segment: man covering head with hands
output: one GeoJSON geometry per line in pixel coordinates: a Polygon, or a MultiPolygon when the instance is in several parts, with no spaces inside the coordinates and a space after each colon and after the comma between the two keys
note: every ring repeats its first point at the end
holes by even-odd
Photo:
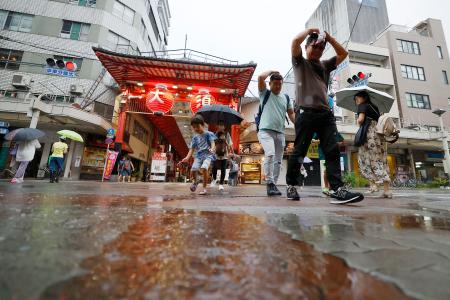
{"type": "Polygon", "coordinates": [[[345,189],[341,180],[340,153],[337,138],[338,134],[334,115],[329,105],[327,92],[330,73],[347,57],[348,53],[337,41],[326,32],[322,32],[318,29],[313,28],[301,32],[293,39],[291,47],[293,68],[296,83],[295,120],[295,127],[296,135],[293,154],[289,158],[286,178],[287,184],[287,199],[292,200],[301,200],[295,187],[298,183],[300,169],[314,135],[316,132],[325,156],[329,181],[331,186],[330,196],[334,198],[330,203],[337,204],[343,204],[361,201],[364,197],[359,193],[353,193],[345,189]],[[328,42],[337,54],[328,60],[321,60],[324,51],[328,42]],[[306,39],[306,58],[303,57],[301,45],[306,39]]]}

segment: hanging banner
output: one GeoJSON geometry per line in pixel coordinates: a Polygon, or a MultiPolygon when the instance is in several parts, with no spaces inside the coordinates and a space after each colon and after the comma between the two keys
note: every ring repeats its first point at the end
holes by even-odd
{"type": "Polygon", "coordinates": [[[105,179],[109,180],[117,159],[119,152],[118,152],[107,150],[107,155],[104,172],[103,177],[105,179]]]}

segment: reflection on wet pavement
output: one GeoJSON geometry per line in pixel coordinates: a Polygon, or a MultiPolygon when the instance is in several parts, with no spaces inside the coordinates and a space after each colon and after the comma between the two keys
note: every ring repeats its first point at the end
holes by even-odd
{"type": "Polygon", "coordinates": [[[244,214],[206,212],[171,209],[150,211],[113,240],[105,244],[100,254],[86,259],[80,265],[87,271],[84,275],[73,277],[50,286],[41,294],[40,299],[163,299],[384,299],[406,299],[403,293],[396,287],[367,274],[348,267],[341,259],[316,251],[306,243],[295,241],[255,218],[244,214]]]}

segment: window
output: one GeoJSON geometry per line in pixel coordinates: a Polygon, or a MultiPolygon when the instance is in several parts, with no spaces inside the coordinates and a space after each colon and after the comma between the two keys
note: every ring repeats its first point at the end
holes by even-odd
{"type": "Polygon", "coordinates": [[[112,120],[112,119],[114,112],[114,108],[113,106],[104,104],[99,102],[95,102],[94,107],[94,111],[101,116],[108,120],[112,120]]]}
{"type": "Polygon", "coordinates": [[[132,24],[133,24],[134,16],[135,13],[134,10],[133,10],[127,6],[126,6],[118,1],[115,1],[113,9],[113,15],[117,16],[118,17],[127,23],[132,24]]]}
{"type": "Polygon", "coordinates": [[[77,66],[77,71],[81,71],[80,70],[82,66],[83,60],[82,58],[78,58],[62,56],[56,56],[55,54],[54,59],[58,60],[69,61],[70,61],[74,62],[77,66]]]}
{"type": "Polygon", "coordinates": [[[443,59],[442,49],[441,46],[437,46],[438,57],[441,59],[443,59]]]}
{"type": "Polygon", "coordinates": [[[95,7],[96,5],[96,0],[69,0],[69,3],[72,4],[76,5],[81,6],[95,7]]]}
{"type": "Polygon", "coordinates": [[[418,55],[422,54],[420,52],[419,44],[416,42],[407,41],[401,40],[397,40],[397,48],[399,52],[401,52],[418,55]]]}
{"type": "Polygon", "coordinates": [[[134,136],[145,144],[148,144],[149,138],[149,133],[140,123],[135,120],[134,123],[133,130],[133,134],[134,136]]]}
{"type": "Polygon", "coordinates": [[[108,35],[107,42],[107,46],[110,50],[124,53],[128,53],[130,49],[130,41],[119,35],[111,31],[110,30],[108,35]]]}
{"type": "Polygon", "coordinates": [[[430,105],[429,96],[427,95],[416,94],[410,93],[406,93],[406,99],[408,107],[414,108],[425,109],[431,109],[430,105]]]}
{"type": "Polygon", "coordinates": [[[447,73],[444,69],[442,72],[443,79],[443,83],[447,85],[449,84],[448,80],[447,73]]]}
{"type": "Polygon", "coordinates": [[[0,30],[3,29],[8,15],[8,11],[2,10],[0,10],[0,30]]]}
{"type": "Polygon", "coordinates": [[[154,32],[155,37],[159,38],[159,32],[158,27],[153,10],[151,6],[151,4],[149,4],[148,9],[148,15],[149,17],[151,22],[151,26],[154,32]]]}
{"type": "Polygon", "coordinates": [[[0,69],[17,70],[19,69],[20,63],[22,61],[23,51],[12,50],[8,49],[0,48],[0,69]]]}
{"type": "Polygon", "coordinates": [[[60,36],[64,38],[69,38],[73,40],[76,40],[87,41],[90,29],[90,24],[88,24],[76,22],[65,20],[63,20],[63,25],[62,27],[60,36]]]}
{"type": "Polygon", "coordinates": [[[401,65],[401,69],[402,77],[404,78],[418,80],[425,81],[424,69],[422,67],[418,67],[405,65],[401,65]]]}
{"type": "Polygon", "coordinates": [[[0,25],[4,25],[3,26],[2,28],[13,31],[30,32],[32,26],[33,16],[31,15],[13,12],[11,11],[7,14],[6,20],[2,21],[5,17],[5,11],[1,11],[3,12],[0,15],[0,25]]]}
{"type": "Polygon", "coordinates": [[[450,98],[448,98],[448,104],[450,107],[450,98]]]}

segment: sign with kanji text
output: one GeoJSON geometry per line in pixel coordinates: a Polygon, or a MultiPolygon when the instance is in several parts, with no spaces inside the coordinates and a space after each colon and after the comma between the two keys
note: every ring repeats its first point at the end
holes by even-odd
{"type": "Polygon", "coordinates": [[[215,103],[215,99],[209,92],[205,90],[206,91],[201,91],[196,95],[192,98],[190,106],[191,106],[191,111],[195,114],[196,114],[198,110],[204,106],[211,105],[215,103]]]}
{"type": "Polygon", "coordinates": [[[74,72],[62,69],[58,69],[54,68],[46,67],[45,70],[47,74],[56,75],[66,77],[72,77],[72,78],[76,77],[76,72],[74,72]]]}
{"type": "Polygon", "coordinates": [[[110,151],[112,150],[107,150],[107,154],[105,167],[104,171],[103,178],[109,180],[119,153],[120,152],[110,151]]]}
{"type": "Polygon", "coordinates": [[[161,112],[165,114],[169,112],[172,108],[174,104],[174,95],[169,91],[165,85],[157,85],[155,89],[153,89],[149,92],[147,96],[146,103],[147,108],[154,112],[161,112]]]}
{"type": "Polygon", "coordinates": [[[152,154],[151,175],[150,180],[153,181],[165,181],[167,168],[167,157],[166,153],[160,152],[156,152],[152,154]]]}

